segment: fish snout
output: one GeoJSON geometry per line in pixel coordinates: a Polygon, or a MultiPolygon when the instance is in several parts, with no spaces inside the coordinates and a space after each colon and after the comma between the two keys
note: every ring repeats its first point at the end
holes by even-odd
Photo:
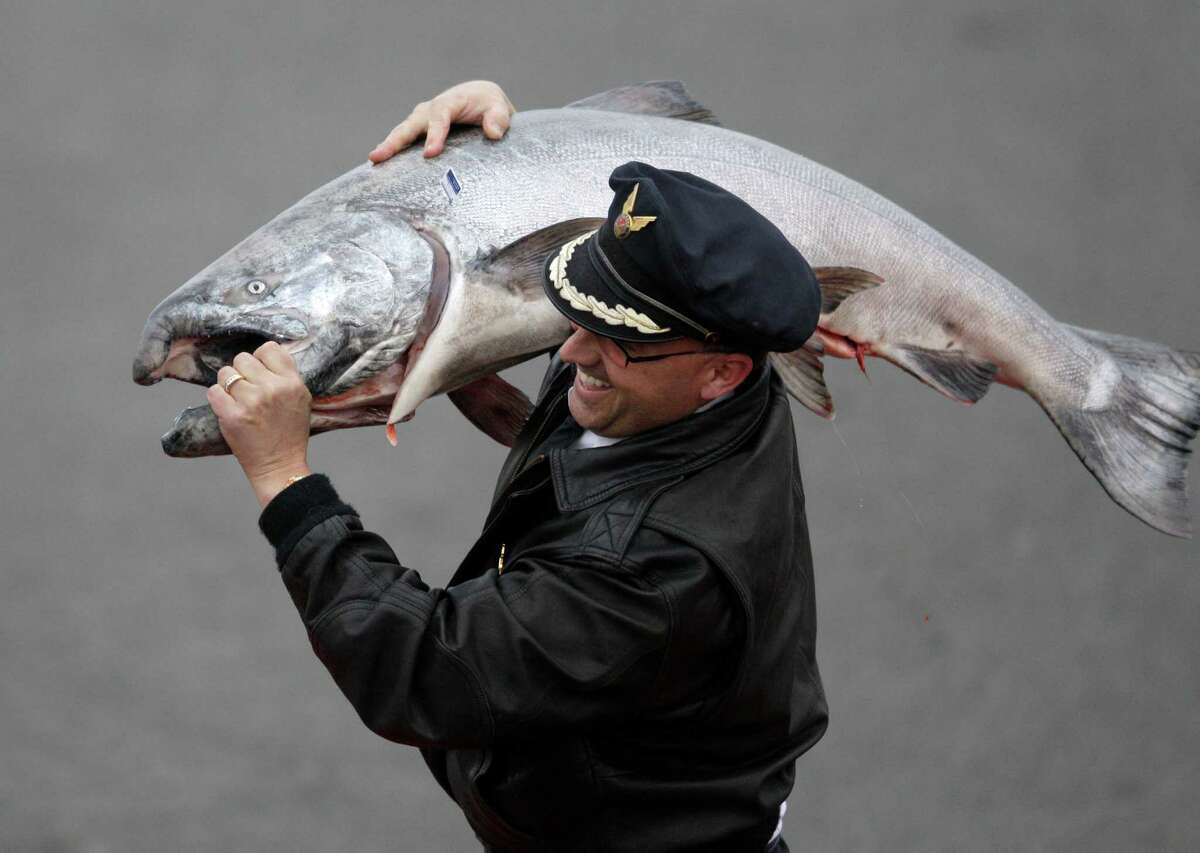
{"type": "Polygon", "coordinates": [[[161,369],[167,358],[172,338],[172,332],[163,321],[163,318],[155,316],[156,312],[146,322],[132,367],[132,378],[135,383],[146,386],[154,384],[162,379],[161,369]]]}
{"type": "Polygon", "coordinates": [[[168,349],[165,344],[156,341],[145,344],[135,357],[132,368],[132,377],[134,382],[140,385],[147,386],[157,383],[162,377],[157,372],[165,360],[168,349]]]}
{"type": "Polygon", "coordinates": [[[170,430],[161,437],[161,447],[167,455],[178,458],[191,458],[227,454],[232,453],[220,431],[219,422],[210,406],[204,405],[185,409],[179,414],[170,430]]]}

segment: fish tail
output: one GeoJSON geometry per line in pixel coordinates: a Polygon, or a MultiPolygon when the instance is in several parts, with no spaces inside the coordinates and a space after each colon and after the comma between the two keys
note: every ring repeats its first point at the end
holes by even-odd
{"type": "Polygon", "coordinates": [[[1120,370],[1102,406],[1092,409],[1042,404],[1079,457],[1117,503],[1150,526],[1173,536],[1191,538],[1192,528],[1187,491],[1187,465],[1191,450],[1189,446],[1200,429],[1200,353],[1175,350],[1160,344],[1130,337],[1072,327],[1067,327],[1114,358],[1120,370]]]}

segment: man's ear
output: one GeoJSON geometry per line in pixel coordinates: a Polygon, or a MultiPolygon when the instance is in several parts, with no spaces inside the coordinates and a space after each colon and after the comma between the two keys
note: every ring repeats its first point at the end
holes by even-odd
{"type": "Polygon", "coordinates": [[[742,353],[722,353],[710,363],[708,379],[700,389],[701,396],[707,403],[735,389],[749,376],[753,369],[753,361],[749,355],[742,353]]]}

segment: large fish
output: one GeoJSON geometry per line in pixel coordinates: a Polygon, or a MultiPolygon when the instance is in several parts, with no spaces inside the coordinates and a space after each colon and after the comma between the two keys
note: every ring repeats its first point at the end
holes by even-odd
{"type": "MultiPolygon", "coordinates": [[[[415,148],[378,166],[362,165],[313,192],[241,242],[163,301],[149,317],[134,365],[134,381],[149,385],[166,376],[208,385],[236,353],[273,338],[291,350],[314,397],[312,431],[387,423],[389,436],[427,397],[446,392],[471,420],[500,441],[510,443],[529,407],[524,396],[495,376],[496,371],[558,345],[569,328],[542,292],[542,263],[552,249],[598,226],[611,198],[606,176],[621,162],[636,160],[696,173],[740,195],[775,223],[816,267],[825,296],[819,330],[801,351],[771,356],[793,396],[816,413],[831,418],[834,409],[822,376],[822,356],[885,358],[953,400],[974,404],[996,381],[1024,390],[1041,405],[1113,500],[1146,523],[1171,535],[1190,536],[1185,464],[1200,422],[1200,354],[1059,323],[1013,284],[921,221],[858,183],[780,147],[718,125],[677,83],[653,83],[612,90],[557,109],[520,113],[504,141],[490,142],[476,129],[459,129],[437,160],[425,160],[415,148]]],[[[229,452],[208,406],[184,410],[161,442],[171,456],[203,456],[229,452]]]]}

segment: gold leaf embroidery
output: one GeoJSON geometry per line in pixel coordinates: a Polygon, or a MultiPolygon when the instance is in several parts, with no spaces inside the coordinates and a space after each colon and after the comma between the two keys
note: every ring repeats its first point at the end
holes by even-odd
{"type": "Polygon", "coordinates": [[[618,304],[613,308],[589,294],[583,294],[571,284],[566,273],[566,266],[577,248],[595,232],[591,232],[580,236],[564,245],[550,265],[549,272],[552,283],[560,295],[576,310],[586,311],[603,320],[610,325],[623,325],[634,328],[645,334],[658,334],[670,331],[669,327],[661,327],[645,314],[618,304]]]}

